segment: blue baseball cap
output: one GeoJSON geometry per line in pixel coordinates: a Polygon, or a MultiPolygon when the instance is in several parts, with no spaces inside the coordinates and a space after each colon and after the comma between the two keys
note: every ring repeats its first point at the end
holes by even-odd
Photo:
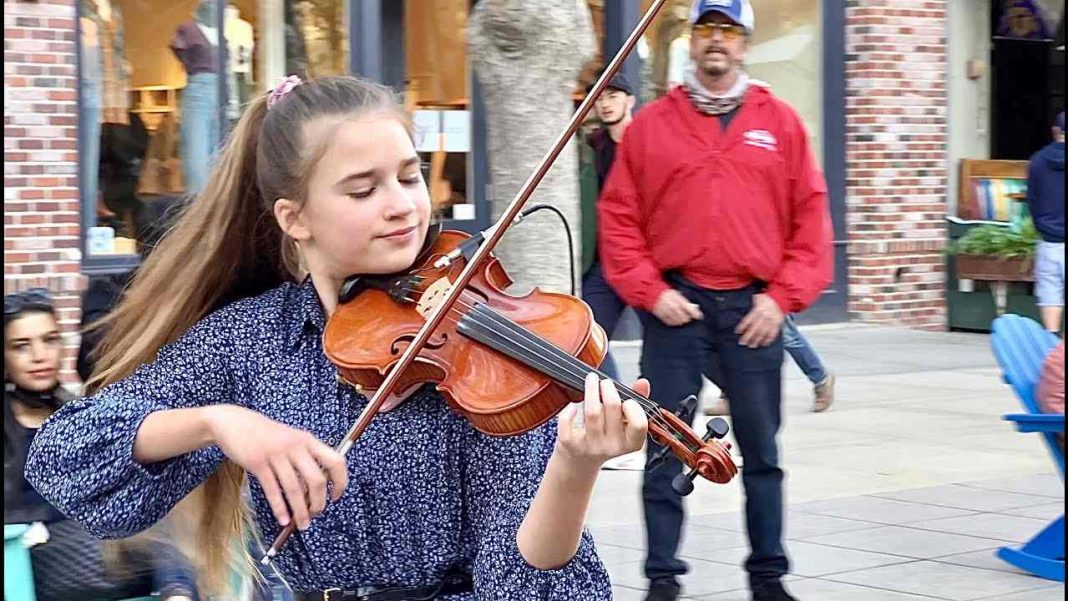
{"type": "Polygon", "coordinates": [[[703,16],[711,12],[721,13],[736,23],[743,26],[748,33],[752,33],[755,25],[755,15],[749,0],[695,0],[692,5],[690,19],[691,24],[697,23],[703,16]]]}

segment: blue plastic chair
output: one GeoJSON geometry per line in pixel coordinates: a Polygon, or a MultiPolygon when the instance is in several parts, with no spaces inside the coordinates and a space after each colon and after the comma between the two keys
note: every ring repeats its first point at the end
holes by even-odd
{"type": "MultiPolygon", "coordinates": [[[[1040,432],[1064,481],[1064,453],[1059,444],[1056,434],[1065,432],[1065,415],[1042,414],[1034,395],[1044,361],[1059,341],[1055,335],[1045,330],[1035,321],[1016,315],[1003,315],[993,322],[991,339],[994,353],[1003,372],[1005,382],[1011,386],[1027,413],[1004,415],[1003,419],[1013,422],[1019,432],[1040,432]]],[[[1061,582],[1065,582],[1065,519],[1063,514],[1019,548],[1002,548],[997,551],[997,556],[1012,565],[1040,577],[1061,582]]]]}
{"type": "Polygon", "coordinates": [[[22,543],[22,537],[29,527],[23,524],[4,525],[4,601],[36,601],[32,568],[29,551],[22,543]]]}

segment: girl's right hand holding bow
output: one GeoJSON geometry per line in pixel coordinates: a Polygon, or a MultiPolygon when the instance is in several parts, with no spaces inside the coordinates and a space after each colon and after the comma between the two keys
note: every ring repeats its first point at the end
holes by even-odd
{"type": "Polygon", "coordinates": [[[227,457],[258,479],[277,521],[284,527],[294,520],[298,529],[307,529],[312,519],[325,509],[329,483],[332,501],[339,499],[348,483],[347,463],[342,455],[307,432],[277,422],[255,411],[234,405],[216,405],[200,408],[168,410],[150,414],[143,422],[134,443],[134,458],[138,463],[147,464],[165,460],[211,445],[217,445],[227,457]]]}

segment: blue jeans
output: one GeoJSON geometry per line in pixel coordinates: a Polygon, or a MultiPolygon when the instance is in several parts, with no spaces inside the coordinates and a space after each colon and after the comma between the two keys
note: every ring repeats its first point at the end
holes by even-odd
{"type": "Polygon", "coordinates": [[[827,378],[827,373],[818,355],[803,335],[797,328],[792,315],[787,315],[783,329],[783,341],[785,349],[809,380],[815,385],[823,383],[827,378]]]}
{"type": "MultiPolygon", "coordinates": [[[[719,368],[729,394],[734,432],[744,459],[742,480],[746,495],[745,505],[751,552],[744,565],[752,581],[776,579],[788,573],[789,564],[782,541],[783,515],[783,472],[780,468],[776,436],[781,424],[781,380],[783,345],[781,336],[767,347],[752,349],[739,344],[735,328],[752,307],[752,298],[759,290],[755,287],[731,291],[706,290],[680,280],[675,285],[678,290],[700,306],[705,318],[679,327],[666,326],[650,313],[639,312],[643,327],[642,375],[650,380],[653,399],[670,411],[677,410],[679,403],[690,395],[698,395],[713,352],[717,355],[719,368]]],[[[670,489],[672,478],[682,470],[682,463],[672,458],[655,470],[644,474],[643,495],[648,551],[644,568],[649,579],[685,574],[689,568],[677,555],[685,514],[683,500],[670,489]]],[[[647,452],[652,456],[660,446],[650,442],[647,452]]],[[[692,424],[691,415],[682,418],[692,424]]]]}
{"type": "MultiPolygon", "coordinates": [[[[584,274],[582,280],[582,300],[586,302],[592,310],[595,322],[605,330],[607,337],[611,337],[627,305],[610,286],[604,276],[600,264],[596,261],[584,274]]],[[[612,355],[609,351],[605,357],[601,366],[601,370],[614,380],[618,380],[619,376],[618,368],[612,355]]]]}
{"type": "Polygon", "coordinates": [[[209,174],[212,156],[218,146],[220,133],[219,112],[219,79],[216,73],[198,73],[188,77],[187,85],[182,91],[180,104],[181,112],[180,134],[181,138],[181,152],[185,190],[187,194],[195,194],[201,190],[209,174]]]}
{"type": "Polygon", "coordinates": [[[153,564],[153,580],[155,590],[163,597],[182,595],[197,599],[196,578],[194,571],[184,555],[172,545],[163,542],[154,545],[153,564]]]}

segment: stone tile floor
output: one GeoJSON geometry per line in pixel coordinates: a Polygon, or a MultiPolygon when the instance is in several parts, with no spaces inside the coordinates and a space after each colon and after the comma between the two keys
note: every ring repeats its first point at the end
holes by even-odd
{"type": "MultiPolygon", "coordinates": [[[[1065,586],[1023,574],[993,556],[997,548],[1024,541],[1064,510],[1064,487],[1038,437],[1017,433],[999,417],[1020,408],[1009,388],[1002,383],[985,335],[921,332],[907,329],[849,325],[803,329],[829,368],[839,374],[838,401],[830,413],[808,414],[811,387],[788,359],[784,379],[785,424],[781,437],[788,492],[787,546],[794,568],[786,586],[803,601],[887,601],[930,600],[1051,601],[1065,598],[1065,586]]],[[[689,516],[681,552],[692,568],[684,581],[686,599],[749,601],[742,564],[748,551],[741,514],[741,486],[735,482],[724,486],[700,485],[687,501],[689,516]]],[[[639,470],[603,471],[587,521],[610,572],[618,601],[641,601],[646,583],[641,569],[644,552],[639,470]]],[[[612,346],[626,381],[637,377],[638,346],[625,344],[612,346]]]]}

